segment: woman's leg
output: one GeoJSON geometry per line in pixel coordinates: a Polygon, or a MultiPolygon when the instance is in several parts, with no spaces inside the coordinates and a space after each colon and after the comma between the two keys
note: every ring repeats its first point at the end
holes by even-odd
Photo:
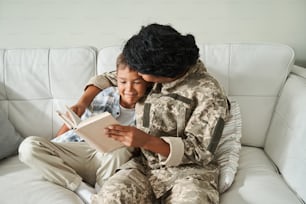
{"type": "Polygon", "coordinates": [[[142,204],[148,204],[152,203],[152,198],[153,196],[152,189],[146,176],[142,174],[139,170],[135,169],[124,169],[117,172],[104,183],[99,193],[93,196],[92,204],[117,204],[121,203],[128,204],[133,204],[137,203],[142,204]]]}
{"type": "Polygon", "coordinates": [[[212,184],[209,180],[203,180],[196,178],[190,177],[186,177],[176,181],[169,195],[165,198],[164,199],[164,203],[171,204],[187,204],[191,203],[196,204],[218,204],[219,202],[219,194],[217,190],[217,186],[212,184]]]}

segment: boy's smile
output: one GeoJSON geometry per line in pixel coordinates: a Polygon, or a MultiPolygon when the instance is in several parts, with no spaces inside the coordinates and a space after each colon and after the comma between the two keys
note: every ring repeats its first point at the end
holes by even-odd
{"type": "Polygon", "coordinates": [[[118,69],[117,70],[117,74],[118,88],[120,95],[120,105],[126,108],[134,108],[137,101],[142,97],[143,97],[146,91],[147,87],[147,82],[142,79],[141,75],[140,77],[136,71],[132,70],[126,65],[119,65],[118,69]]]}

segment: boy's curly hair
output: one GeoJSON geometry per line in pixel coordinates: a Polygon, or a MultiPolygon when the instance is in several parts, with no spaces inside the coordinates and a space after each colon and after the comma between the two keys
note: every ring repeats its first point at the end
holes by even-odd
{"type": "Polygon", "coordinates": [[[188,68],[196,63],[199,57],[199,50],[195,42],[194,36],[190,34],[184,35],[181,34],[169,25],[151,24],[141,28],[140,32],[129,39],[126,43],[123,49],[123,54],[128,64],[142,74],[174,78],[187,71],[188,68]]]}

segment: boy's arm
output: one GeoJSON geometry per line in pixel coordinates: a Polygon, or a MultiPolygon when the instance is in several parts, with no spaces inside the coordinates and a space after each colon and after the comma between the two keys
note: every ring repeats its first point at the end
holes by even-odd
{"type": "Polygon", "coordinates": [[[56,138],[57,137],[62,134],[68,131],[69,129],[65,124],[63,125],[62,126],[58,131],[56,134],[56,138]]]}
{"type": "MultiPolygon", "coordinates": [[[[84,92],[77,103],[70,108],[80,117],[84,113],[86,109],[90,104],[94,98],[101,90],[102,89],[95,87],[97,86],[89,85],[84,92]]],[[[56,136],[58,136],[68,131],[70,129],[64,124],[59,130],[56,134],[56,136]]]]}
{"type": "MultiPolygon", "coordinates": [[[[117,84],[116,76],[116,72],[108,72],[110,73],[106,73],[92,77],[86,85],[85,90],[80,98],[76,104],[71,107],[72,110],[80,117],[85,112],[86,108],[90,105],[92,101],[98,93],[102,90],[111,86],[116,86],[117,84]]],[[[56,134],[56,136],[58,136],[64,133],[70,129],[65,125],[63,125],[56,134]]]]}

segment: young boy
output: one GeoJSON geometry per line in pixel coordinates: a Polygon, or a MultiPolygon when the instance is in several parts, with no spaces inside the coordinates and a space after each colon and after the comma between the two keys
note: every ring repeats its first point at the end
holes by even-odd
{"type": "MultiPolygon", "coordinates": [[[[91,196],[94,192],[93,188],[87,185],[86,183],[92,186],[96,185],[97,188],[101,187],[106,180],[114,173],[117,168],[130,159],[132,155],[132,149],[126,148],[121,148],[109,153],[101,153],[92,148],[71,130],[67,131],[67,127],[63,126],[60,130],[58,134],[65,133],[50,141],[46,138],[35,136],[30,136],[23,141],[19,148],[19,156],[20,160],[29,166],[40,171],[45,179],[56,184],[60,185],[77,193],[85,203],[90,203],[91,196]]],[[[92,111],[86,110],[82,117],[83,119],[105,111],[110,112],[122,125],[135,125],[135,104],[145,95],[148,85],[136,72],[128,66],[122,54],[117,58],[117,73],[118,87],[111,87],[99,93],[92,102],[92,111]]]]}

